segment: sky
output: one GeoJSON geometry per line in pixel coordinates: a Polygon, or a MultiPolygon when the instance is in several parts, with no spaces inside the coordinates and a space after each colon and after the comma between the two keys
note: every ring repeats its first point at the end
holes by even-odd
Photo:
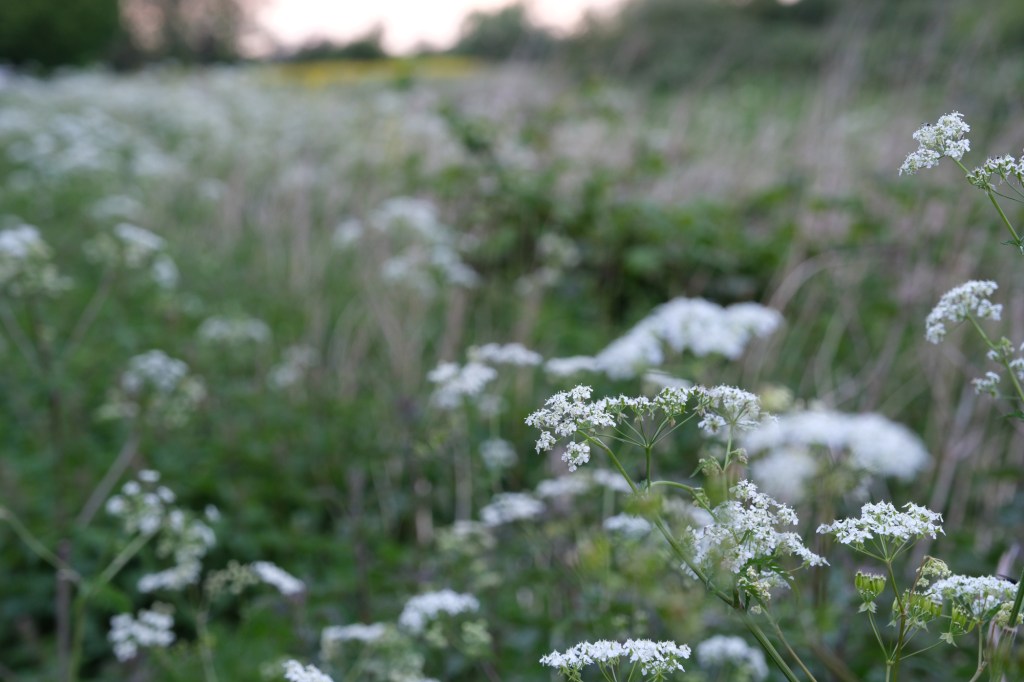
{"type": "MultiPolygon", "coordinates": [[[[424,43],[437,47],[447,47],[455,38],[462,20],[469,12],[476,10],[491,10],[510,4],[510,0],[265,0],[259,15],[260,22],[275,40],[285,45],[294,46],[316,38],[349,39],[362,35],[379,24],[385,29],[384,44],[389,51],[400,54],[411,51],[424,43]]],[[[589,9],[606,12],[622,0],[533,0],[527,3],[534,17],[544,25],[568,30],[589,9]]]]}

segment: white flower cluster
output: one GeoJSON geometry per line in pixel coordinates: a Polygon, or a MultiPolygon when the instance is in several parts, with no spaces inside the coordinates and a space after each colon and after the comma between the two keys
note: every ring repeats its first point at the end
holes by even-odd
{"type": "Polygon", "coordinates": [[[494,365],[533,366],[539,366],[543,361],[543,356],[518,343],[501,344],[495,343],[489,343],[481,346],[474,346],[469,349],[467,354],[470,361],[494,365]]]}
{"type": "Polygon", "coordinates": [[[755,428],[760,424],[761,412],[759,398],[753,394],[738,388],[727,386],[718,386],[708,389],[698,386],[688,392],[698,396],[697,412],[702,418],[698,426],[708,434],[718,434],[724,431],[745,431],[755,428]]]}
{"type": "Polygon", "coordinates": [[[783,320],[778,312],[755,303],[742,303],[724,307],[702,299],[677,298],[656,308],[624,335],[610,344],[595,356],[580,356],[550,359],[545,365],[545,370],[553,376],[566,376],[582,371],[602,372],[614,379],[633,378],[648,368],[660,366],[666,360],[664,346],[676,353],[689,352],[701,357],[711,354],[719,354],[731,359],[738,358],[752,339],[764,337],[774,332],[783,320]]]}
{"type": "Polygon", "coordinates": [[[926,339],[933,344],[940,343],[947,333],[946,323],[958,324],[970,317],[980,320],[982,319],[999,320],[1002,312],[1002,305],[992,303],[987,297],[994,293],[998,287],[997,282],[971,280],[947,292],[929,314],[926,320],[926,339]]]}
{"type": "Polygon", "coordinates": [[[190,512],[172,507],[176,499],[175,494],[165,486],[159,485],[160,473],[150,470],[142,470],[136,480],[129,481],[122,486],[121,491],[108,499],[105,507],[108,514],[121,520],[126,534],[157,535],[157,555],[161,557],[173,556],[175,563],[173,567],[157,573],[144,575],[138,582],[139,591],[146,593],[158,590],[179,590],[198,581],[203,557],[216,544],[216,534],[206,523],[190,512]]]}
{"type": "Polygon", "coordinates": [[[628,538],[635,539],[639,539],[648,536],[653,528],[652,524],[645,519],[639,516],[622,513],[617,515],[604,519],[602,526],[605,531],[614,534],[620,534],[628,538]]]}
{"type": "Polygon", "coordinates": [[[624,642],[601,640],[594,642],[582,642],[563,652],[554,651],[539,660],[542,665],[558,670],[564,674],[577,675],[582,668],[597,664],[603,668],[617,666],[621,664],[635,664],[639,666],[642,675],[652,675],[658,678],[683,670],[682,661],[690,657],[690,648],[686,645],[679,645],[671,641],[656,642],[644,639],[629,639],[624,642]]]}
{"type": "Polygon", "coordinates": [[[767,678],[769,673],[768,667],[762,651],[747,644],[743,638],[737,636],[715,635],[697,645],[696,654],[698,661],[704,666],[722,666],[731,665],[746,672],[748,676],[754,680],[763,680],[767,678]]]}
{"type": "Polygon", "coordinates": [[[111,618],[107,639],[111,644],[118,660],[123,662],[135,658],[140,647],[145,648],[156,647],[165,648],[171,645],[175,640],[173,616],[166,610],[145,610],[140,610],[137,617],[129,613],[119,614],[111,618]]]}
{"type": "Polygon", "coordinates": [[[310,346],[300,344],[291,346],[285,349],[281,362],[270,369],[266,380],[271,387],[280,391],[298,385],[318,363],[318,354],[316,349],[310,346]]]}
{"type": "Polygon", "coordinates": [[[510,468],[516,464],[517,458],[514,446],[508,441],[500,438],[491,438],[480,444],[480,454],[486,468],[490,471],[495,472],[510,468]]]}
{"type": "Polygon", "coordinates": [[[16,227],[0,231],[0,290],[5,290],[11,295],[17,297],[40,294],[50,296],[59,294],[71,287],[71,280],[60,275],[55,265],[51,262],[52,250],[42,238],[37,228],[30,225],[23,224],[16,227]]]}
{"type": "Polygon", "coordinates": [[[493,367],[477,362],[470,362],[465,365],[449,362],[443,363],[428,373],[427,379],[436,386],[431,398],[432,403],[440,409],[449,410],[462,406],[464,399],[480,395],[489,383],[497,377],[497,372],[493,367]]]}
{"type": "Polygon", "coordinates": [[[284,663],[284,677],[290,682],[333,682],[333,679],[311,664],[304,666],[299,662],[295,660],[289,660],[284,663]]]}
{"type": "Polygon", "coordinates": [[[712,512],[712,521],[703,528],[690,528],[693,563],[709,574],[717,575],[727,571],[739,576],[738,583],[761,598],[767,598],[769,589],[778,586],[788,585],[783,574],[766,572],[758,568],[768,560],[774,560],[786,556],[796,556],[807,566],[823,566],[829,563],[805,547],[799,535],[793,532],[779,532],[776,526],[796,526],[799,520],[793,509],[758,491],[756,486],[748,481],[741,481],[729,491],[735,499],[720,503],[712,512]]]}
{"type": "Polygon", "coordinates": [[[543,480],[535,487],[535,493],[538,497],[546,499],[553,498],[561,499],[574,497],[588,492],[596,488],[602,488],[615,492],[628,494],[632,492],[629,484],[621,474],[611,469],[588,469],[587,470],[543,480]]]}
{"type": "Polygon", "coordinates": [[[941,604],[945,600],[949,600],[953,606],[968,614],[975,620],[983,622],[992,618],[1005,603],[1014,602],[1017,586],[1009,581],[995,576],[978,576],[951,575],[936,582],[928,589],[926,596],[941,604]]]}
{"type": "Polygon", "coordinates": [[[233,347],[251,344],[261,345],[269,342],[271,338],[271,329],[263,320],[251,317],[234,317],[212,316],[202,322],[197,331],[197,336],[200,341],[211,344],[220,344],[233,347]]]}
{"type": "Polygon", "coordinates": [[[963,136],[970,131],[969,125],[964,122],[959,111],[941,116],[935,125],[925,125],[913,134],[913,139],[919,143],[919,148],[907,156],[899,170],[900,174],[913,174],[922,169],[935,167],[944,156],[959,161],[970,148],[970,141],[963,136]]]}
{"type": "Polygon", "coordinates": [[[479,284],[479,274],[463,261],[461,251],[452,230],[441,222],[435,205],[428,200],[406,197],[396,197],[385,202],[368,216],[366,227],[360,220],[350,219],[340,224],[334,233],[333,242],[338,249],[347,250],[362,240],[375,240],[387,242],[391,252],[381,265],[381,271],[385,279],[411,286],[425,294],[432,294],[436,289],[430,275],[437,274],[448,284],[470,288],[479,284]]]}
{"type": "Polygon", "coordinates": [[[382,623],[366,624],[357,623],[343,626],[330,626],[323,629],[321,635],[321,645],[322,649],[328,649],[338,642],[350,641],[371,642],[378,640],[384,636],[387,631],[387,625],[382,623]]]}
{"type": "MultiPolygon", "coordinates": [[[[590,460],[590,444],[576,441],[576,435],[581,434],[585,437],[597,437],[603,430],[616,427],[625,416],[640,417],[650,417],[660,413],[667,419],[682,414],[691,395],[706,389],[665,388],[654,398],[621,396],[604,398],[595,402],[589,402],[593,391],[590,387],[581,385],[570,390],[557,393],[545,401],[545,407],[529,415],[525,421],[527,425],[538,429],[542,432],[536,443],[536,452],[550,451],[560,440],[568,438],[562,458],[572,472],[590,460]]],[[[700,403],[710,412],[714,407],[709,399],[700,403]]]]}
{"type": "Polygon", "coordinates": [[[206,396],[205,385],[200,378],[190,374],[188,366],[185,362],[171,357],[159,350],[152,350],[131,358],[117,385],[109,394],[106,402],[99,410],[100,417],[111,419],[133,418],[144,416],[149,420],[169,426],[179,426],[185,422],[206,396]]]}
{"type": "Polygon", "coordinates": [[[1002,182],[1013,179],[1019,183],[1024,182],[1024,157],[1018,160],[1008,154],[1001,157],[987,159],[983,166],[974,169],[967,177],[969,182],[979,188],[992,188],[991,178],[996,177],[1002,182]]]}
{"type": "Polygon", "coordinates": [[[305,585],[302,581],[288,573],[273,563],[265,561],[252,562],[249,567],[261,581],[276,588],[282,595],[291,596],[299,594],[305,591],[305,585]]]}
{"type": "Polygon", "coordinates": [[[998,397],[999,389],[999,384],[1001,380],[1000,375],[992,371],[987,371],[984,376],[973,379],[971,383],[974,387],[975,393],[979,395],[984,393],[994,397],[998,397]]]}
{"type": "Polygon", "coordinates": [[[848,414],[826,409],[816,409],[790,413],[765,422],[743,436],[741,443],[753,460],[751,467],[753,477],[766,492],[786,501],[797,502],[803,497],[806,483],[816,474],[840,465],[850,468],[860,480],[869,474],[910,480],[930,462],[931,458],[921,439],[903,425],[891,421],[878,413],[848,414]],[[828,456],[822,457],[812,454],[816,448],[824,450],[828,456]]]}
{"type": "Polygon", "coordinates": [[[426,593],[412,597],[406,603],[398,620],[399,626],[415,634],[423,633],[428,623],[436,619],[440,614],[457,615],[462,613],[477,612],[480,607],[479,601],[474,595],[457,593],[450,589],[445,589],[440,591],[426,593]]]}
{"type": "Polygon", "coordinates": [[[499,493],[492,498],[491,502],[479,510],[481,520],[487,527],[493,527],[515,522],[532,519],[542,515],[545,510],[544,504],[532,496],[526,493],[499,493]]]}
{"type": "Polygon", "coordinates": [[[907,543],[926,537],[936,538],[938,533],[944,533],[941,523],[942,519],[941,515],[926,508],[912,503],[907,503],[902,508],[908,511],[901,512],[889,502],[866,503],[861,507],[861,517],[837,520],[830,524],[821,524],[817,530],[818,534],[832,534],[837,542],[859,548],[864,546],[865,541],[875,540],[878,545],[893,542],[899,543],[888,551],[890,557],[907,543]]]}
{"type": "Polygon", "coordinates": [[[85,243],[84,248],[87,257],[92,261],[110,266],[119,266],[131,270],[149,269],[151,279],[162,289],[169,290],[176,288],[179,280],[179,273],[175,262],[166,251],[166,243],[164,239],[150,231],[130,223],[119,223],[109,232],[101,233],[85,243]]]}

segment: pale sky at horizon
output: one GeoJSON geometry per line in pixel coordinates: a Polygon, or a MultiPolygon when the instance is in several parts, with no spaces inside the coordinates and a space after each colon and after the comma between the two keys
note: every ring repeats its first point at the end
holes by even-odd
{"type": "MultiPolygon", "coordinates": [[[[278,42],[291,46],[301,44],[315,38],[350,39],[364,34],[378,24],[384,27],[384,43],[389,50],[398,53],[407,52],[424,43],[437,47],[446,47],[454,40],[463,19],[470,11],[481,9],[490,10],[511,4],[511,0],[267,0],[258,15],[261,24],[278,42]]],[[[607,11],[623,0],[533,0],[527,3],[534,17],[545,26],[568,29],[580,19],[586,10],[607,11]]]]}

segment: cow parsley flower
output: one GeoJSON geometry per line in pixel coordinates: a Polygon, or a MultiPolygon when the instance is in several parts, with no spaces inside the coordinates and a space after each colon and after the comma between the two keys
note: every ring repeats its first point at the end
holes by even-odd
{"type": "Polygon", "coordinates": [[[450,589],[446,589],[439,591],[426,593],[412,597],[406,603],[398,620],[399,626],[415,634],[423,633],[428,623],[438,618],[441,614],[456,615],[463,613],[477,612],[480,607],[478,599],[470,594],[457,593],[450,589]]]}
{"type": "Polygon", "coordinates": [[[996,372],[989,371],[982,377],[976,378],[971,381],[976,394],[980,395],[984,393],[991,395],[993,397],[998,397],[999,391],[1000,376],[996,372]]]}
{"type": "Polygon", "coordinates": [[[899,169],[900,174],[913,174],[923,168],[931,168],[937,165],[943,156],[959,161],[970,148],[970,141],[963,136],[970,131],[970,126],[964,122],[959,112],[954,112],[940,117],[935,125],[925,125],[913,134],[913,138],[919,143],[919,148],[908,156],[899,169]]]}
{"type": "Polygon", "coordinates": [[[203,343],[231,346],[243,346],[247,344],[263,345],[269,342],[271,338],[271,331],[269,326],[263,321],[257,318],[243,316],[235,317],[213,316],[204,320],[197,330],[197,336],[203,343]]]}
{"type": "Polygon", "coordinates": [[[464,399],[479,396],[490,382],[497,378],[497,372],[493,367],[477,362],[472,361],[463,366],[449,362],[440,364],[427,375],[427,380],[436,385],[430,401],[437,407],[444,410],[451,410],[462,406],[464,399]]]}
{"type": "Polygon", "coordinates": [[[480,510],[481,521],[487,526],[492,527],[535,518],[543,514],[545,510],[545,505],[527,493],[500,493],[493,498],[491,502],[480,510]]]}
{"type": "Polygon", "coordinates": [[[123,662],[135,658],[139,648],[161,647],[166,648],[176,640],[173,630],[174,620],[167,608],[158,605],[153,610],[140,610],[137,617],[129,613],[122,613],[111,618],[107,639],[111,644],[118,660],[123,662]]]}
{"type": "Polygon", "coordinates": [[[926,339],[933,344],[940,343],[947,333],[946,323],[956,325],[971,317],[978,319],[1000,320],[1002,305],[992,303],[987,297],[994,293],[999,286],[993,281],[973,281],[967,282],[945,293],[926,319],[926,339]]]}
{"type": "Polygon", "coordinates": [[[509,441],[498,438],[494,438],[484,441],[480,446],[480,454],[485,466],[489,471],[496,472],[512,467],[516,464],[517,458],[514,446],[509,441]]]}
{"type": "Polygon", "coordinates": [[[106,403],[99,409],[99,415],[104,418],[134,418],[142,415],[151,421],[168,426],[179,426],[185,422],[206,396],[205,384],[197,377],[191,374],[185,362],[171,357],[161,350],[152,350],[131,358],[117,385],[110,393],[106,403]]]}
{"type": "Polygon", "coordinates": [[[323,629],[321,635],[321,645],[322,649],[328,649],[338,642],[349,641],[372,642],[378,640],[386,634],[388,626],[382,623],[366,624],[357,623],[344,626],[330,626],[323,629]]]}
{"type": "Polygon", "coordinates": [[[994,576],[978,576],[951,575],[934,583],[925,595],[940,603],[947,599],[957,608],[971,616],[976,621],[985,622],[995,616],[1003,604],[1014,601],[1017,586],[1006,579],[994,576]]]}
{"type": "Polygon", "coordinates": [[[614,534],[620,534],[628,538],[635,539],[639,539],[645,537],[652,531],[653,527],[651,523],[645,519],[639,516],[627,514],[620,514],[604,519],[602,526],[605,531],[614,534]]]}
{"type": "Polygon", "coordinates": [[[740,442],[750,455],[752,475],[765,491],[787,502],[797,502],[803,498],[807,483],[818,473],[830,472],[839,467],[849,476],[851,489],[864,489],[872,476],[894,477],[904,481],[910,480],[931,462],[931,457],[920,438],[906,427],[875,413],[849,414],[823,408],[790,413],[761,423],[757,428],[743,435],[740,442]]]}
{"type": "Polygon", "coordinates": [[[540,365],[543,361],[543,357],[539,354],[518,343],[503,344],[490,343],[482,346],[474,346],[469,349],[467,355],[471,361],[494,365],[533,366],[540,365]]]}
{"type": "Polygon", "coordinates": [[[884,560],[890,560],[915,542],[925,537],[936,538],[938,533],[943,533],[941,515],[926,508],[912,503],[904,505],[905,512],[898,511],[890,502],[866,503],[862,508],[860,517],[837,520],[830,524],[821,524],[816,531],[820,534],[831,534],[840,543],[884,560]]]}
{"type": "Polygon", "coordinates": [[[316,349],[309,345],[292,345],[285,349],[281,362],[270,369],[267,376],[267,383],[272,389],[282,390],[290,388],[300,383],[318,363],[318,354],[316,349]]]}
{"type": "Polygon", "coordinates": [[[290,682],[333,682],[332,678],[327,675],[313,665],[308,665],[304,666],[299,662],[295,660],[290,660],[284,663],[284,677],[290,682]]]}
{"type": "Polygon", "coordinates": [[[753,394],[738,388],[727,386],[717,386],[709,389],[698,387],[691,391],[698,396],[699,402],[696,411],[702,418],[698,426],[707,433],[713,435],[725,431],[743,431],[755,428],[760,424],[761,411],[759,398],[753,394]]]}
{"type": "Polygon", "coordinates": [[[61,276],[52,261],[52,249],[43,239],[36,227],[24,224],[13,228],[0,230],[0,290],[5,290],[12,296],[19,297],[39,294],[49,296],[55,296],[71,288],[71,279],[61,276]]]}
{"type": "Polygon", "coordinates": [[[829,565],[825,559],[810,551],[796,532],[778,531],[777,527],[798,525],[798,517],[793,509],[760,492],[754,484],[748,481],[741,481],[730,490],[734,499],[722,503],[713,509],[711,522],[702,528],[690,528],[689,543],[692,549],[692,562],[706,572],[716,575],[724,572],[738,575],[737,583],[763,599],[769,588],[785,585],[786,575],[762,570],[765,565],[771,565],[784,556],[795,556],[806,566],[818,566],[829,565]]]}
{"type": "Polygon", "coordinates": [[[282,595],[293,596],[305,592],[306,586],[302,581],[288,573],[273,563],[265,561],[251,563],[250,568],[261,581],[276,588],[282,595]]]}
{"type": "Polygon", "coordinates": [[[691,649],[686,645],[679,645],[671,641],[656,642],[644,639],[629,639],[624,642],[601,640],[594,642],[582,642],[563,652],[554,651],[540,659],[540,664],[557,670],[571,679],[578,679],[582,668],[595,664],[603,670],[626,665],[639,668],[642,675],[651,675],[657,678],[684,671],[682,661],[690,657],[691,649]]]}
{"type": "Polygon", "coordinates": [[[1019,182],[1024,181],[1024,158],[1018,160],[1008,154],[1001,157],[987,159],[983,166],[974,169],[967,177],[971,184],[984,189],[992,188],[991,178],[996,177],[1002,182],[1013,179],[1019,182]]]}
{"type": "Polygon", "coordinates": [[[753,680],[763,680],[767,678],[769,673],[768,667],[762,651],[747,644],[743,638],[736,636],[715,635],[697,645],[696,650],[696,657],[703,666],[732,666],[743,671],[753,680]]]}

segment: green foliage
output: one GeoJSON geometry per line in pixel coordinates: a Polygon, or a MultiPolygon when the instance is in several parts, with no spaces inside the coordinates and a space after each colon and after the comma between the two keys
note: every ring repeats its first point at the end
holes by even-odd
{"type": "Polygon", "coordinates": [[[550,34],[532,21],[523,3],[509,5],[490,12],[479,10],[471,12],[464,21],[460,31],[460,35],[452,51],[456,53],[491,60],[503,60],[507,59],[526,60],[546,57],[552,50],[554,39],[550,34]]]}
{"type": "Polygon", "coordinates": [[[55,2],[41,0],[28,2],[5,2],[0,5],[0,63],[6,62],[17,66],[49,68],[66,65],[81,65],[105,61],[111,54],[120,33],[119,4],[118,0],[70,0],[55,2]]]}

